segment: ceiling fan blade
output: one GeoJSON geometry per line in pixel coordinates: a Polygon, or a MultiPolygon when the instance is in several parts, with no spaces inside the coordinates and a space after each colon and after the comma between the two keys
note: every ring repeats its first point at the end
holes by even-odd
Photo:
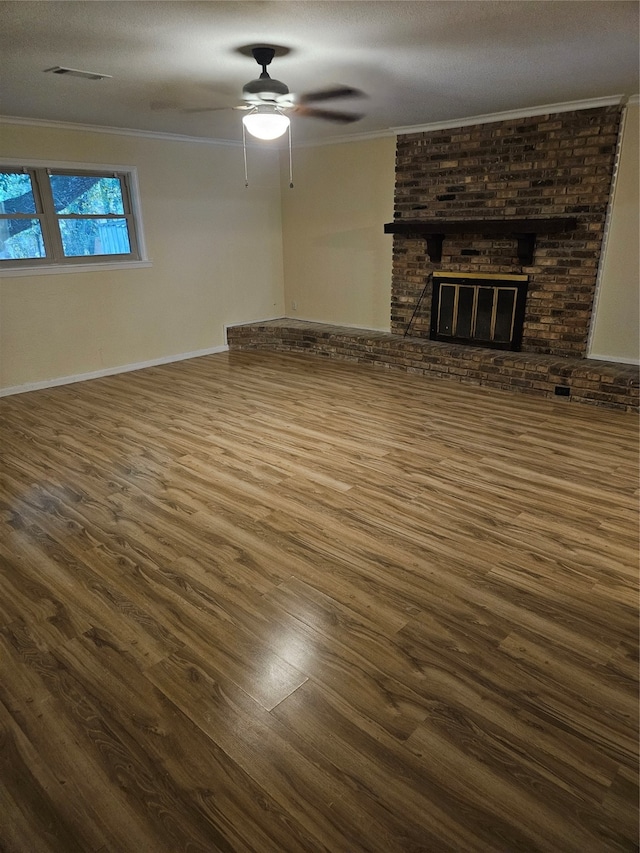
{"type": "Polygon", "coordinates": [[[308,93],[304,93],[299,96],[298,101],[301,104],[324,101],[334,99],[358,97],[365,97],[363,92],[352,87],[339,85],[326,89],[308,93]]]}
{"type": "Polygon", "coordinates": [[[292,111],[302,116],[317,118],[338,123],[343,123],[345,124],[355,122],[363,118],[363,114],[348,113],[330,110],[319,109],[311,107],[297,106],[292,111]]]}

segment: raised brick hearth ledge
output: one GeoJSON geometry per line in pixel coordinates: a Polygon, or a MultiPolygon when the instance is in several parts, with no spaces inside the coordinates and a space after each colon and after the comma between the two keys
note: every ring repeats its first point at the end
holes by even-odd
{"type": "Polygon", "coordinates": [[[466,383],[554,398],[556,386],[569,387],[570,396],[557,398],[627,411],[638,411],[639,373],[637,366],[597,360],[511,352],[457,345],[369,330],[365,330],[284,318],[229,327],[227,331],[230,350],[264,350],[292,353],[302,353],[402,370],[415,374],[457,380],[466,383]]]}

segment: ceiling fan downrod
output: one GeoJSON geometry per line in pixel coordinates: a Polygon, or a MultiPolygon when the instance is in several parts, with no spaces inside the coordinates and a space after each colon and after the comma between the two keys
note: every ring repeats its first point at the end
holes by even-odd
{"type": "Polygon", "coordinates": [[[252,80],[243,87],[243,94],[249,96],[256,95],[273,99],[274,100],[279,96],[289,94],[289,88],[283,82],[271,78],[266,68],[271,62],[275,54],[275,49],[270,47],[262,46],[252,48],[252,53],[256,61],[262,67],[262,72],[257,80],[252,80]]]}

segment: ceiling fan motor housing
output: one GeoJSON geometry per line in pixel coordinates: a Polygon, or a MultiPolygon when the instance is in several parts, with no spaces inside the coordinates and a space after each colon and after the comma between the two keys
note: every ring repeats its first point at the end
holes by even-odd
{"type": "Polygon", "coordinates": [[[243,94],[251,96],[259,95],[263,97],[273,96],[274,100],[277,96],[289,94],[289,89],[283,82],[270,78],[266,71],[260,78],[249,82],[243,88],[243,94]]]}
{"type": "Polygon", "coordinates": [[[259,78],[251,81],[243,87],[243,96],[248,105],[240,108],[251,109],[255,112],[267,107],[274,107],[280,114],[289,111],[302,115],[345,124],[357,121],[362,118],[361,114],[316,108],[308,105],[314,102],[340,98],[363,97],[364,93],[350,86],[336,85],[326,89],[297,96],[291,95],[288,86],[282,82],[271,78],[267,70],[275,55],[285,55],[289,52],[288,48],[260,45],[240,49],[244,55],[251,53],[262,70],[259,78]]]}

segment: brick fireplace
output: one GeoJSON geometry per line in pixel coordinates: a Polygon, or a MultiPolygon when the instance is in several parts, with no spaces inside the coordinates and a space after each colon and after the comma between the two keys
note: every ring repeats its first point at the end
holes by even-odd
{"type": "Polygon", "coordinates": [[[616,154],[621,108],[606,107],[399,136],[397,146],[394,220],[384,230],[394,234],[390,333],[283,318],[230,327],[227,331],[230,350],[270,350],[358,362],[429,377],[630,411],[638,411],[638,368],[632,365],[593,360],[585,357],[616,154]],[[490,312],[481,310],[481,301],[490,299],[480,288],[469,304],[469,293],[460,291],[452,313],[460,316],[460,298],[467,299],[468,340],[447,340],[447,312],[438,311],[444,333],[439,339],[431,334],[434,278],[481,281],[484,276],[493,281],[527,281],[521,336],[509,352],[479,342],[481,336],[497,344],[506,334],[490,312]]]}
{"type": "Polygon", "coordinates": [[[618,106],[545,115],[400,136],[397,143],[394,225],[410,222],[442,223],[441,261],[435,261],[426,237],[408,233],[394,235],[391,313],[391,331],[403,335],[424,288],[424,297],[411,326],[411,336],[429,337],[432,291],[429,280],[431,273],[527,274],[528,284],[521,352],[578,357],[585,357],[613,172],[621,111],[618,106]],[[522,259],[522,221],[537,223],[565,221],[575,227],[556,233],[536,233],[533,257],[522,259]],[[519,220],[511,234],[492,233],[495,220],[519,220]],[[454,233],[447,233],[447,222],[456,222],[454,233]],[[467,221],[469,230],[460,227],[467,221]]]}

